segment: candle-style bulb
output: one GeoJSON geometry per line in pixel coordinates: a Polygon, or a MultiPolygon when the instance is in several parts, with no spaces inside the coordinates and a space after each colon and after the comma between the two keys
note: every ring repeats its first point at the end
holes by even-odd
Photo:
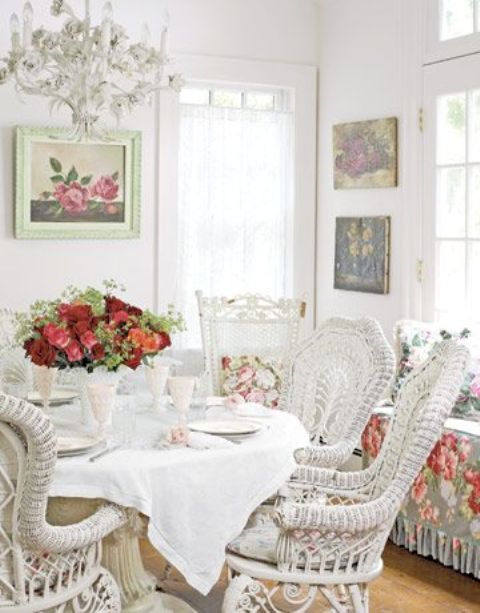
{"type": "Polygon", "coordinates": [[[29,1],[25,3],[23,11],[23,16],[24,22],[32,23],[33,19],[33,9],[32,5],[29,1]]]}
{"type": "Polygon", "coordinates": [[[15,12],[11,16],[10,21],[10,25],[11,33],[14,34],[18,34],[20,29],[20,24],[18,16],[15,12]]]}
{"type": "Polygon", "coordinates": [[[113,16],[113,9],[112,5],[110,1],[109,1],[104,4],[102,12],[102,20],[108,20],[108,21],[112,20],[113,16]]]}

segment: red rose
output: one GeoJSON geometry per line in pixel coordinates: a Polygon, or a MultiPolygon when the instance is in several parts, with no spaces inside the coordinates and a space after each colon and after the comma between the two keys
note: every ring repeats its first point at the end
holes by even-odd
{"type": "Polygon", "coordinates": [[[90,305],[75,304],[73,305],[59,305],[57,310],[61,318],[65,321],[70,325],[75,326],[78,322],[83,321],[88,323],[92,320],[93,314],[92,310],[90,305]]]}
{"type": "Polygon", "coordinates": [[[43,327],[42,331],[42,335],[47,339],[50,344],[59,349],[65,349],[70,341],[70,336],[67,331],[63,328],[59,327],[52,323],[48,323],[43,327]]]}
{"type": "Polygon", "coordinates": [[[158,351],[160,351],[166,348],[167,347],[171,346],[171,340],[169,335],[167,332],[161,331],[163,332],[156,333],[158,345],[158,351]]]}
{"type": "Polygon", "coordinates": [[[83,346],[90,350],[97,344],[98,344],[98,341],[94,333],[88,330],[80,337],[80,340],[83,346]]]}
{"type": "Polygon", "coordinates": [[[141,348],[139,347],[135,347],[131,352],[129,359],[125,361],[125,365],[133,370],[134,370],[141,364],[141,360],[143,356],[143,352],[141,348]]]}
{"type": "Polygon", "coordinates": [[[97,343],[97,344],[93,346],[91,350],[92,356],[94,360],[102,360],[105,356],[105,350],[103,346],[99,343],[97,343]]]}
{"type": "Polygon", "coordinates": [[[67,347],[66,350],[67,359],[71,362],[76,362],[82,360],[83,356],[84,356],[82,348],[79,342],[73,339],[67,347]]]}
{"type": "Polygon", "coordinates": [[[71,328],[74,332],[79,338],[89,331],[91,327],[89,322],[85,320],[81,320],[83,321],[79,321],[71,328]]]}
{"type": "Polygon", "coordinates": [[[109,201],[113,201],[118,196],[119,188],[118,183],[114,180],[112,176],[105,175],[100,177],[90,190],[90,194],[92,198],[98,197],[104,200],[109,201]]]}
{"type": "Polygon", "coordinates": [[[112,321],[117,325],[124,323],[128,321],[130,316],[129,316],[128,312],[124,310],[120,310],[113,313],[112,317],[112,321]]]}
{"type": "Polygon", "coordinates": [[[37,365],[51,367],[54,363],[58,354],[55,349],[44,337],[37,339],[32,339],[25,342],[24,347],[32,362],[37,365]]]}
{"type": "Polygon", "coordinates": [[[127,304],[121,300],[113,296],[106,296],[105,299],[106,311],[110,314],[114,313],[118,311],[127,310],[127,304]]]}
{"type": "Polygon", "coordinates": [[[128,305],[126,309],[129,315],[136,317],[141,317],[143,313],[142,309],[139,308],[131,305],[128,305]]]}

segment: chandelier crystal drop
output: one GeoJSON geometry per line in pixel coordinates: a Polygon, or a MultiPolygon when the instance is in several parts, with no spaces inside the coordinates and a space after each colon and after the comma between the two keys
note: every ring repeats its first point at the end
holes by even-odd
{"type": "Polygon", "coordinates": [[[78,140],[86,138],[105,138],[99,120],[106,115],[113,115],[118,121],[137,107],[149,103],[154,92],[161,89],[169,89],[179,92],[184,82],[180,74],[165,75],[165,70],[169,60],[167,48],[168,42],[168,22],[163,25],[159,49],[149,44],[150,34],[147,24],[142,27],[141,41],[131,43],[125,28],[113,22],[112,2],[106,2],[103,8],[101,24],[92,25],[89,0],[85,0],[85,14],[83,18],[78,17],[70,5],[63,0],[53,0],[50,11],[54,17],[66,17],[62,27],[58,32],[50,31],[42,27],[33,28],[33,8],[29,1],[24,6],[22,20],[15,13],[10,18],[11,46],[8,56],[0,59],[0,84],[13,80],[18,94],[41,95],[50,99],[49,107],[51,112],[67,106],[71,111],[73,125],[70,138],[78,140]]]}

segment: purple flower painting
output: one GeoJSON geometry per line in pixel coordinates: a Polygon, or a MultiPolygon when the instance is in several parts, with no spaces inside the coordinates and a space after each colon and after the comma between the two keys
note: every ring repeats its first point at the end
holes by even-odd
{"type": "Polygon", "coordinates": [[[334,126],[333,131],[334,165],[334,189],[390,187],[397,186],[397,118],[392,118],[348,123],[334,126]]]}

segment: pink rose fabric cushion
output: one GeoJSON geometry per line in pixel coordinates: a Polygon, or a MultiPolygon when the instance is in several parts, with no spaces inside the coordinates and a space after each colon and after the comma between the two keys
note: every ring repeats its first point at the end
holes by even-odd
{"type": "Polygon", "coordinates": [[[266,359],[251,355],[241,356],[223,356],[222,361],[223,380],[222,391],[228,399],[230,404],[240,404],[244,402],[256,402],[271,408],[276,408],[279,404],[281,381],[281,365],[279,361],[266,359]]]}

